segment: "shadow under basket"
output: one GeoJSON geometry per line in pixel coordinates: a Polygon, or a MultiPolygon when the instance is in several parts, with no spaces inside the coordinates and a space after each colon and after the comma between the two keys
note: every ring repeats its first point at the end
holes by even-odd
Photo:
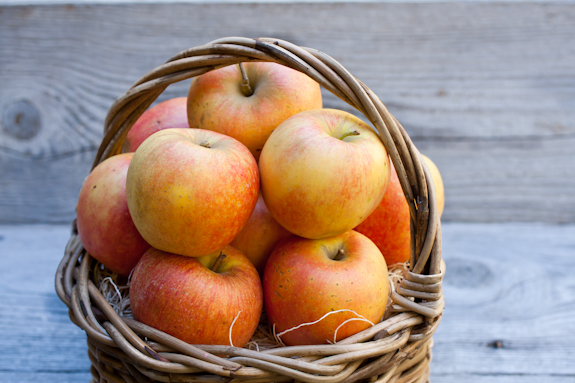
{"type": "MultiPolygon", "coordinates": [[[[441,259],[441,231],[435,190],[429,171],[404,129],[372,91],[331,57],[315,49],[300,47],[285,41],[268,38],[255,39],[232,37],[217,40],[205,45],[183,51],[144,76],[113,104],[107,115],[103,139],[94,161],[93,168],[105,159],[120,153],[127,133],[136,120],[170,84],[194,77],[218,68],[243,62],[264,61],[279,63],[304,73],[363,114],[375,127],[394,165],[411,212],[411,260],[402,268],[392,268],[390,303],[381,321],[363,331],[336,343],[316,346],[247,347],[192,345],[134,320],[123,311],[110,298],[121,295],[122,282],[113,274],[103,277],[100,266],[84,249],[74,223],[72,234],[56,274],[56,289],[60,298],[69,308],[69,318],[87,334],[93,382],[281,382],[292,381],[329,383],[358,381],[407,383],[428,381],[433,335],[439,324],[443,311],[444,303],[441,285],[445,267],[441,259]],[[104,280],[113,282],[115,294],[102,294],[104,280]]],[[[264,332],[270,333],[264,313],[260,326],[264,332]]]]}

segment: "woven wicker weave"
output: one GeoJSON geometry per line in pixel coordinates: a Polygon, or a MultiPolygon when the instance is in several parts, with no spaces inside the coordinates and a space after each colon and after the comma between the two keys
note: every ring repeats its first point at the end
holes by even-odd
{"type": "Polygon", "coordinates": [[[396,168],[412,217],[412,254],[409,269],[391,291],[392,304],[381,322],[355,335],[331,345],[280,347],[258,351],[228,346],[191,345],[127,317],[118,315],[100,291],[94,271],[95,261],[85,252],[75,227],[56,275],[56,289],[60,298],[69,308],[70,320],[86,331],[94,382],[220,382],[227,381],[266,382],[301,381],[322,383],[365,381],[406,383],[428,381],[433,335],[440,321],[444,306],[441,285],[444,269],[441,259],[441,234],[435,191],[428,171],[417,150],[403,128],[374,93],[331,57],[317,50],[299,47],[285,41],[267,38],[253,39],[232,37],[216,40],[206,45],[183,51],[139,80],[112,105],[106,118],[104,136],[94,161],[94,167],[108,157],[119,154],[129,128],[162,92],[170,84],[199,75],[220,67],[251,61],[267,61],[279,63],[305,73],[325,88],[364,114],[377,130],[396,168]]]}

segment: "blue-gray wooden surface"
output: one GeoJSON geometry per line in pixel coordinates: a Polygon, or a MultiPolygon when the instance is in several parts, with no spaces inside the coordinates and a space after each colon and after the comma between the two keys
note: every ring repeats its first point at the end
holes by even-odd
{"type": "MultiPolygon", "coordinates": [[[[443,225],[443,253],[447,268],[444,284],[446,306],[443,319],[435,335],[431,375],[433,382],[548,383],[571,383],[575,381],[575,237],[575,225],[447,223],[443,225]],[[502,348],[494,347],[500,340],[502,348]]],[[[22,226],[0,226],[0,250],[2,265],[0,269],[0,342],[3,352],[0,361],[0,382],[88,382],[90,378],[85,333],[70,322],[67,308],[58,298],[53,288],[54,274],[70,232],[69,226],[60,225],[26,225],[22,226]]]]}

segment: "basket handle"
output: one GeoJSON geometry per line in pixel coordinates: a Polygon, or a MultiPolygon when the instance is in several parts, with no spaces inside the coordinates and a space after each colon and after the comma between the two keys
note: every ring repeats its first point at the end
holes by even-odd
{"type": "Polygon", "coordinates": [[[221,67],[252,61],[265,61],[279,63],[306,74],[335,95],[365,115],[377,131],[396,169],[400,183],[410,210],[411,219],[412,247],[410,263],[411,271],[418,274],[432,275],[440,273],[441,254],[439,221],[436,195],[429,171],[420,154],[403,127],[387,109],[374,92],[347,71],[343,66],[330,56],[318,50],[299,46],[280,39],[229,37],[215,40],[205,45],[182,51],[138,80],[128,91],[114,102],[109,111],[105,121],[104,135],[93,164],[93,168],[108,157],[119,154],[129,129],[142,114],[170,84],[194,77],[221,67]]]}

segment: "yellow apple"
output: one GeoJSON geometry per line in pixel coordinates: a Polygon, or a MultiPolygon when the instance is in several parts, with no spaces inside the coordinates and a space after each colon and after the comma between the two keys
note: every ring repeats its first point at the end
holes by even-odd
{"type": "Polygon", "coordinates": [[[246,223],[256,204],[259,188],[259,177],[257,165],[249,150],[237,140],[213,131],[185,129],[168,129],[157,132],[144,141],[134,154],[127,176],[126,187],[128,206],[137,229],[151,246],[167,252],[194,257],[206,255],[221,249],[232,241],[246,223]]]}
{"type": "Polygon", "coordinates": [[[328,109],[318,109],[299,113],[286,120],[276,128],[264,146],[259,164],[263,198],[271,214],[284,228],[301,237],[316,239],[338,235],[355,227],[369,215],[382,200],[390,175],[390,164],[386,150],[376,133],[358,118],[346,112],[328,109]]]}
{"type": "Polygon", "coordinates": [[[437,201],[438,213],[441,218],[444,208],[445,198],[444,191],[444,187],[441,175],[438,168],[435,164],[428,156],[422,155],[423,159],[427,165],[431,175],[437,196],[437,201]]]}

